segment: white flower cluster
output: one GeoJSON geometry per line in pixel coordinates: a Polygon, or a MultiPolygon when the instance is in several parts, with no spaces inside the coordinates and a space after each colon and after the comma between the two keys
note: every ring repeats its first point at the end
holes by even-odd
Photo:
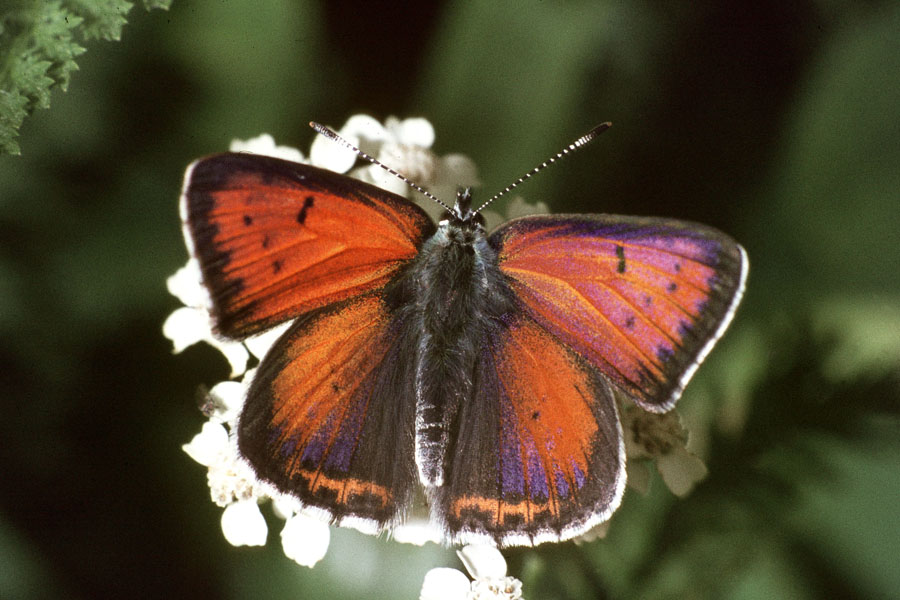
{"type": "Polygon", "coordinates": [[[286,521],[281,533],[282,545],[285,554],[299,564],[311,567],[324,557],[330,541],[330,531],[327,524],[309,514],[292,498],[281,494],[266,484],[258,480],[250,467],[238,454],[234,432],[236,418],[243,403],[246,387],[253,375],[252,370],[245,373],[242,381],[227,381],[219,383],[210,390],[205,410],[209,418],[200,431],[183,449],[191,458],[208,468],[207,478],[212,500],[224,509],[221,520],[222,530],[227,541],[235,546],[260,546],[266,544],[268,528],[258,503],[271,499],[274,513],[286,521]]]}
{"type": "Polygon", "coordinates": [[[522,582],[515,578],[506,575],[507,565],[501,553],[494,547],[482,545],[469,545],[456,552],[471,576],[472,580],[459,570],[450,568],[434,568],[426,574],[420,593],[420,600],[522,600],[522,582]]]}

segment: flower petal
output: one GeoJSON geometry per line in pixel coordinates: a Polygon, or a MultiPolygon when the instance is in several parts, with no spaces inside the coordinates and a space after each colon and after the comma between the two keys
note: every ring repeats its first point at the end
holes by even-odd
{"type": "Polygon", "coordinates": [[[421,118],[409,118],[399,122],[397,129],[398,143],[406,145],[413,145],[425,148],[430,148],[434,142],[435,138],[435,132],[433,126],[427,119],[421,118]]]}
{"type": "Polygon", "coordinates": [[[279,158],[296,162],[304,162],[303,154],[297,149],[287,146],[277,146],[273,137],[269,134],[264,134],[248,140],[233,140],[230,145],[230,151],[235,152],[245,152],[279,158]]]}
{"type": "Polygon", "coordinates": [[[342,137],[351,137],[359,139],[361,138],[371,142],[382,142],[390,138],[388,130],[381,123],[371,116],[363,114],[351,116],[342,127],[339,132],[342,137]]]}
{"type": "Polygon", "coordinates": [[[208,321],[208,314],[204,309],[185,307],[174,310],[165,321],[163,327],[163,335],[172,341],[175,353],[179,353],[186,348],[210,337],[210,331],[208,321]]]}
{"type": "Polygon", "coordinates": [[[242,343],[219,340],[213,336],[209,323],[209,314],[206,310],[199,308],[182,307],[174,311],[165,321],[163,327],[163,334],[173,342],[173,351],[177,353],[194,344],[203,340],[221,352],[228,361],[232,369],[231,376],[236,376],[244,372],[249,358],[249,353],[242,343]]]}
{"type": "Polygon", "coordinates": [[[204,340],[223,354],[231,367],[231,377],[235,377],[245,372],[249,357],[249,353],[242,343],[234,342],[225,342],[212,338],[204,340]]]}
{"type": "Polygon", "coordinates": [[[286,520],[292,517],[295,513],[300,512],[302,507],[299,501],[294,497],[284,494],[273,492],[271,495],[273,512],[279,517],[286,520]]]}
{"type": "Polygon", "coordinates": [[[492,546],[477,544],[479,545],[468,545],[457,551],[457,554],[470,574],[475,579],[501,578],[505,577],[507,567],[506,562],[499,550],[492,546]]]}
{"type": "Polygon", "coordinates": [[[228,433],[222,424],[211,422],[206,422],[202,427],[201,432],[195,435],[189,443],[182,446],[182,449],[195,461],[204,466],[210,466],[228,446],[228,433]]]}
{"type": "Polygon", "coordinates": [[[219,419],[230,424],[234,422],[243,405],[246,391],[246,386],[244,382],[230,381],[224,381],[216,384],[210,389],[209,394],[214,401],[214,404],[219,408],[214,416],[219,419]]]}
{"type": "Polygon", "coordinates": [[[708,471],[703,461],[682,447],[675,447],[672,451],[658,458],[656,462],[657,468],[666,485],[675,495],[682,497],[688,494],[698,482],[706,476],[708,471]]]}
{"type": "Polygon", "coordinates": [[[440,567],[429,570],[425,575],[420,593],[419,600],[466,600],[470,587],[469,579],[459,570],[448,568],[440,567]]]}
{"type": "Polygon", "coordinates": [[[505,577],[498,579],[480,579],[473,582],[471,588],[471,592],[468,597],[469,600],[522,600],[522,582],[515,578],[511,577],[505,577]]]}
{"type": "Polygon", "coordinates": [[[221,524],[224,536],[228,542],[234,546],[261,546],[265,544],[267,536],[267,528],[265,520],[255,500],[241,500],[228,505],[222,513],[221,524]]]}
{"type": "Polygon", "coordinates": [[[185,306],[199,308],[210,309],[213,304],[207,288],[203,285],[202,276],[198,260],[192,256],[187,263],[167,279],[167,288],[169,292],[180,300],[185,306]]]}
{"type": "Polygon", "coordinates": [[[643,495],[648,494],[650,483],[650,470],[645,460],[633,459],[630,457],[626,464],[626,485],[630,488],[634,489],[643,495]]]}
{"type": "Polygon", "coordinates": [[[577,545],[593,542],[597,539],[605,538],[609,529],[611,521],[607,520],[593,527],[583,534],[573,539],[574,543],[577,545]]]}
{"type": "MultiPolygon", "coordinates": [[[[318,134],[313,141],[310,150],[310,160],[311,164],[339,173],[345,173],[355,164],[357,157],[355,152],[336,141],[318,134]]],[[[353,135],[342,135],[346,141],[355,146],[359,147],[359,140],[353,135]]]]}
{"type": "Polygon", "coordinates": [[[440,529],[432,525],[428,520],[422,519],[414,519],[410,518],[406,522],[396,526],[392,531],[391,535],[392,539],[398,542],[411,544],[421,546],[428,542],[440,543],[443,537],[440,529]]]}
{"type": "Polygon", "coordinates": [[[325,556],[330,542],[330,529],[328,525],[320,521],[307,516],[301,513],[293,516],[288,519],[281,533],[282,545],[285,555],[302,566],[312,567],[325,556]]]}
{"type": "Polygon", "coordinates": [[[262,333],[244,340],[244,344],[254,356],[260,359],[266,354],[271,347],[291,325],[294,321],[290,321],[274,327],[262,333]]]}

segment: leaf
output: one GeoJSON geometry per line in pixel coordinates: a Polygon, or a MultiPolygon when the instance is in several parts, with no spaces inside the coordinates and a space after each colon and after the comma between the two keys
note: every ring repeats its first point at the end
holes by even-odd
{"type": "Polygon", "coordinates": [[[83,18],[84,22],[81,34],[86,40],[101,39],[118,41],[121,36],[121,31],[127,21],[126,16],[132,7],[132,3],[126,0],[70,0],[69,4],[74,12],[83,18]]]}
{"type": "Polygon", "coordinates": [[[0,56],[5,56],[0,65],[0,152],[19,154],[18,146],[13,138],[26,115],[36,108],[45,108],[49,106],[50,89],[55,83],[65,89],[71,72],[78,68],[73,59],[85,50],[74,40],[72,30],[81,23],[81,19],[65,10],[59,2],[37,3],[29,7],[25,6],[15,7],[0,16],[0,56]]]}
{"type": "Polygon", "coordinates": [[[142,0],[143,5],[146,10],[159,9],[168,10],[171,4],[172,0],[142,0]]]}
{"type": "MultiPolygon", "coordinates": [[[[69,0],[65,1],[17,0],[0,10],[0,154],[21,154],[15,138],[26,116],[37,108],[49,108],[52,87],[58,86],[65,91],[72,72],[78,69],[75,59],[86,50],[79,42],[97,39],[118,40],[132,4],[126,0],[69,0]]],[[[171,0],[144,0],[145,8],[167,8],[171,0]]]]}

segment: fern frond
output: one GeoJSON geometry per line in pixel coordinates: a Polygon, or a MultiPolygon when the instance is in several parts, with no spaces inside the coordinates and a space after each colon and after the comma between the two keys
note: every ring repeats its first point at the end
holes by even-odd
{"type": "MultiPolygon", "coordinates": [[[[133,3],[125,0],[66,0],[44,1],[13,0],[0,13],[0,154],[20,154],[20,149],[15,139],[25,118],[37,108],[49,108],[52,87],[67,88],[71,75],[78,67],[74,59],[86,50],[80,42],[97,39],[118,40],[133,3]]],[[[167,8],[172,0],[142,0],[146,8],[167,8]]]]}

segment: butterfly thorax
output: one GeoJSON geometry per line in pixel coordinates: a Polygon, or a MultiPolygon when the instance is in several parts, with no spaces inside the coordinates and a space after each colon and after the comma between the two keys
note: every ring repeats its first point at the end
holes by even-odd
{"type": "Polygon", "coordinates": [[[471,210],[471,197],[467,189],[460,193],[455,209],[444,214],[434,235],[425,241],[416,258],[398,282],[408,303],[410,331],[416,346],[415,380],[417,400],[416,423],[416,461],[421,482],[427,486],[442,485],[443,467],[459,406],[472,398],[474,384],[472,376],[487,331],[500,325],[512,306],[511,293],[498,267],[496,253],[487,240],[481,215],[471,210]]]}

